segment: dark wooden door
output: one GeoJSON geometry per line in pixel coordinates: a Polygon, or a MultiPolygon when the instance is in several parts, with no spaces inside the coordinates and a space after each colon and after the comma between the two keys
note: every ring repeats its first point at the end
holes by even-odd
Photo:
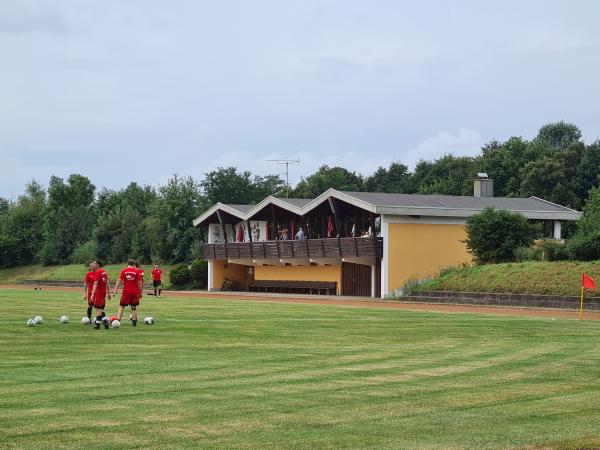
{"type": "Polygon", "coordinates": [[[349,263],[343,263],[342,268],[342,285],[341,294],[349,296],[371,296],[371,266],[349,263]]]}

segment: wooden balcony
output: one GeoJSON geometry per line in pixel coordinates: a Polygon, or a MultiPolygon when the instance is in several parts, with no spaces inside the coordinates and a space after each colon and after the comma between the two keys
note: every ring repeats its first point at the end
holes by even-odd
{"type": "Polygon", "coordinates": [[[204,259],[209,260],[290,260],[299,259],[303,260],[357,258],[381,258],[383,254],[383,237],[350,237],[348,238],[312,239],[298,240],[289,240],[217,244],[204,244],[203,249],[204,259]]]}

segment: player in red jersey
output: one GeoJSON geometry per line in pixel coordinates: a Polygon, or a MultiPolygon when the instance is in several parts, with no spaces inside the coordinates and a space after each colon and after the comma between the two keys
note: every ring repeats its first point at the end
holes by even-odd
{"type": "Polygon", "coordinates": [[[124,310],[125,307],[130,306],[132,311],[131,320],[133,326],[137,326],[137,307],[139,306],[139,302],[142,284],[140,271],[135,266],[135,260],[129,258],[128,262],[128,266],[122,270],[117,281],[112,295],[115,296],[121,284],[124,284],[117,316],[118,320],[121,321],[124,310]]]}
{"type": "Polygon", "coordinates": [[[155,297],[161,298],[162,284],[162,271],[159,267],[159,265],[155,263],[154,268],[151,273],[152,277],[154,292],[155,297]]]}
{"type": "Polygon", "coordinates": [[[110,300],[111,298],[109,281],[107,272],[103,269],[101,260],[96,259],[91,263],[95,273],[94,276],[95,279],[92,293],[92,297],[94,301],[94,307],[96,310],[95,329],[99,329],[102,322],[107,330],[109,328],[109,324],[104,312],[106,297],[110,300]]]}
{"type": "Polygon", "coordinates": [[[93,267],[93,263],[91,261],[89,265],[89,270],[84,278],[84,282],[83,286],[84,290],[84,301],[87,301],[88,306],[87,309],[87,316],[91,323],[91,317],[94,305],[92,294],[94,284],[95,280],[93,267]]]}
{"type": "Polygon", "coordinates": [[[143,291],[144,279],[145,272],[141,267],[139,261],[136,260],[135,262],[135,266],[138,271],[140,274],[141,285],[140,290],[139,296],[140,298],[141,299],[143,295],[143,291]]]}

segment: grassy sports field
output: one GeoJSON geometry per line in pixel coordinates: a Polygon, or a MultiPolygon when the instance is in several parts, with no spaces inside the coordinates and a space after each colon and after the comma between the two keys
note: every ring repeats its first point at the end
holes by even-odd
{"type": "Polygon", "coordinates": [[[538,448],[575,449],[600,447],[600,326],[598,322],[419,312],[372,308],[176,298],[143,298],[142,315],[154,315],[157,325],[132,328],[126,323],[118,330],[94,330],[79,323],[85,308],[78,292],[42,291],[0,288],[0,448],[373,448],[538,448]],[[26,318],[39,314],[45,317],[45,324],[32,328],[25,327],[26,318]],[[73,319],[69,325],[59,325],[57,318],[64,313],[73,319]]]}

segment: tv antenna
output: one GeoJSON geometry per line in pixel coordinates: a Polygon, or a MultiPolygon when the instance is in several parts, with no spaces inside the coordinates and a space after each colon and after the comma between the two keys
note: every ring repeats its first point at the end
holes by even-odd
{"type": "Polygon", "coordinates": [[[265,160],[271,162],[275,162],[278,164],[285,165],[285,170],[284,172],[279,174],[280,175],[285,175],[286,187],[287,187],[286,192],[286,197],[289,197],[290,186],[289,183],[289,165],[292,164],[300,164],[300,159],[291,160],[289,159],[272,159],[268,160],[265,160]]]}

